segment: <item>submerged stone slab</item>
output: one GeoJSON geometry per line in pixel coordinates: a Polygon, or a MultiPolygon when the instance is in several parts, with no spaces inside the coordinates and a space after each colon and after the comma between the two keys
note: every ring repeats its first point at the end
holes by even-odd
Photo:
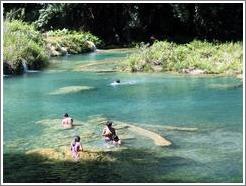
{"type": "Polygon", "coordinates": [[[231,89],[238,88],[243,86],[243,83],[239,83],[237,84],[212,84],[208,85],[208,88],[215,89],[231,89]]]}
{"type": "Polygon", "coordinates": [[[175,126],[161,125],[157,125],[143,124],[143,126],[145,126],[149,128],[156,128],[172,131],[180,131],[189,132],[193,132],[198,131],[198,128],[194,127],[181,127],[175,126]]]}
{"type": "MultiPolygon", "coordinates": [[[[71,152],[69,147],[62,147],[58,149],[48,148],[41,148],[30,150],[25,153],[28,155],[39,156],[44,157],[51,160],[70,161],[74,161],[71,155],[71,152]]],[[[99,151],[95,150],[85,150],[79,152],[79,160],[82,161],[99,161],[97,160],[104,161],[114,161],[115,159],[111,157],[109,157],[103,154],[99,151]]]]}
{"type": "Polygon", "coordinates": [[[94,87],[84,86],[66,86],[68,87],[63,87],[58,89],[54,91],[49,93],[51,95],[56,95],[65,94],[76,93],[82,91],[94,89],[94,87]]]}
{"type": "MultiPolygon", "coordinates": [[[[101,135],[102,130],[108,118],[101,115],[96,115],[94,116],[89,116],[87,121],[79,121],[74,118],[74,129],[68,130],[64,130],[61,126],[61,119],[47,119],[36,122],[37,124],[41,124],[47,126],[44,130],[44,134],[45,135],[41,136],[51,143],[56,143],[57,139],[60,140],[58,146],[64,144],[70,145],[69,144],[75,131],[81,138],[82,143],[86,143],[90,146],[87,147],[90,149],[94,147],[97,147],[102,150],[102,145],[96,146],[88,144],[91,142],[96,142],[96,144],[102,144],[103,138],[101,135]],[[54,140],[52,134],[53,134],[58,138],[54,140]]],[[[158,146],[167,146],[171,145],[171,142],[165,138],[162,134],[157,133],[155,129],[156,128],[167,130],[182,131],[193,132],[198,130],[197,128],[187,127],[181,127],[161,125],[140,124],[134,123],[129,123],[113,120],[113,126],[116,130],[119,137],[122,141],[122,147],[124,147],[124,141],[131,139],[130,146],[137,144],[142,140],[152,142],[158,146]]]]}
{"type": "Polygon", "coordinates": [[[125,125],[128,126],[128,130],[132,131],[136,133],[145,137],[147,137],[153,140],[156,145],[161,146],[167,146],[171,145],[171,142],[166,139],[158,134],[149,130],[143,128],[128,124],[125,125]]]}
{"type": "MultiPolygon", "coordinates": [[[[171,142],[166,139],[160,135],[154,132],[143,128],[138,126],[123,122],[117,121],[113,121],[113,125],[115,126],[116,130],[120,130],[123,131],[124,135],[123,136],[127,135],[128,132],[126,131],[130,131],[138,135],[148,138],[152,139],[154,141],[155,145],[160,146],[167,146],[171,145],[171,142]]],[[[108,119],[101,117],[94,117],[96,118],[92,118],[91,121],[97,121],[101,123],[99,124],[105,124],[107,120],[108,119]]],[[[122,140],[124,143],[124,138],[123,138],[120,136],[119,136],[122,140]]]]}

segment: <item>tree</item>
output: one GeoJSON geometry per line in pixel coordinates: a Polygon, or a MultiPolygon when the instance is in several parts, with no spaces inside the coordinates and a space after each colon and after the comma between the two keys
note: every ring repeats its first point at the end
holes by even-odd
{"type": "Polygon", "coordinates": [[[89,31],[103,39],[108,44],[113,43],[117,44],[124,43],[129,43],[133,41],[149,41],[151,35],[158,39],[165,39],[177,41],[188,40],[195,38],[213,40],[242,40],[243,34],[243,3],[147,3],[140,3],[136,4],[132,3],[47,3],[4,3],[4,17],[8,16],[14,19],[20,19],[30,23],[34,22],[39,29],[43,31],[54,29],[61,29],[66,28],[74,30],[78,30],[89,31]]]}

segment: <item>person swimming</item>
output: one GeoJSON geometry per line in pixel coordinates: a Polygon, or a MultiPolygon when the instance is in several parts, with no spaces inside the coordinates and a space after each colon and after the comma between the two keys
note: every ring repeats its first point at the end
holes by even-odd
{"type": "Polygon", "coordinates": [[[75,136],[75,138],[73,140],[71,144],[71,148],[72,158],[77,161],[79,158],[79,151],[83,151],[83,148],[80,142],[80,138],[79,136],[75,136]]]}
{"type": "Polygon", "coordinates": [[[69,116],[66,112],[64,115],[63,121],[62,119],[62,124],[63,128],[72,128],[73,126],[73,119],[70,117],[69,116]]]}
{"type": "Polygon", "coordinates": [[[119,85],[120,84],[120,80],[116,80],[112,82],[111,85],[116,86],[114,85],[119,85]]]}

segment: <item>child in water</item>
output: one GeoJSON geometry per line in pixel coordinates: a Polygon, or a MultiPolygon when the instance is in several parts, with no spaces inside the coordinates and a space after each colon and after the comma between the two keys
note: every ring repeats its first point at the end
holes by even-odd
{"type": "Polygon", "coordinates": [[[79,151],[83,151],[83,148],[80,142],[80,138],[79,136],[75,136],[75,137],[71,144],[71,151],[73,159],[76,161],[79,159],[79,151]]]}

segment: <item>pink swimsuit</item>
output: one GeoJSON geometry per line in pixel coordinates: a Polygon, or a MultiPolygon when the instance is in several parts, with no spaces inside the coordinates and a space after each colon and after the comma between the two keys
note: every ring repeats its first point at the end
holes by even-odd
{"type": "Polygon", "coordinates": [[[81,144],[79,143],[81,142],[76,142],[71,144],[71,149],[72,153],[77,154],[79,152],[81,144]]]}

